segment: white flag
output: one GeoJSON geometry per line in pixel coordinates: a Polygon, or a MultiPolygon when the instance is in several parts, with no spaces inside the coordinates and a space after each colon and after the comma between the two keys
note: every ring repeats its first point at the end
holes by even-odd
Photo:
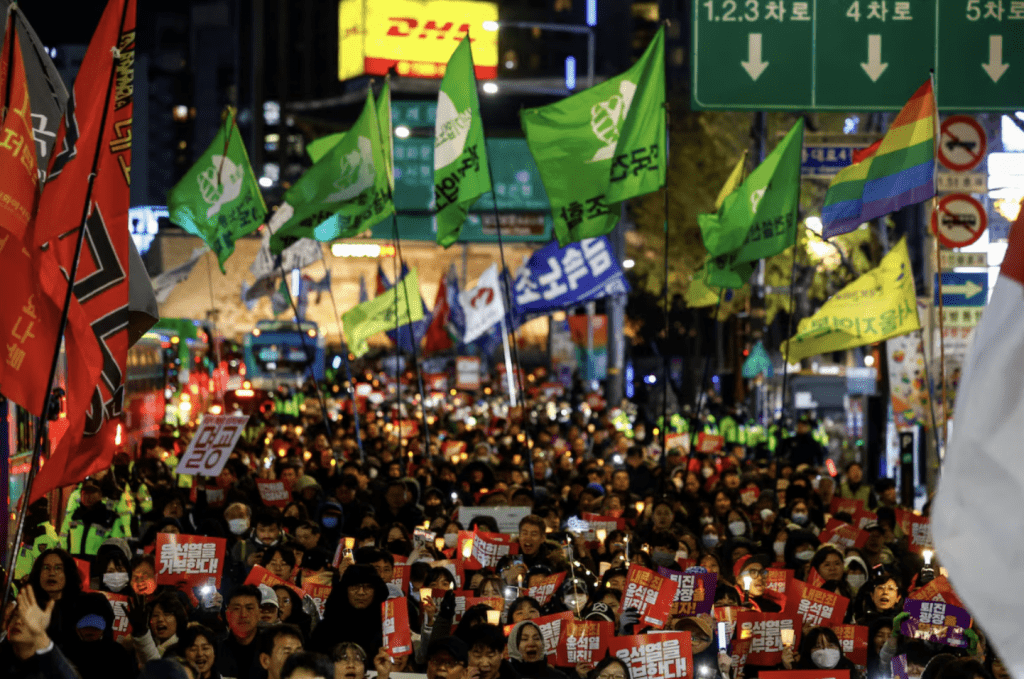
{"type": "Polygon", "coordinates": [[[931,511],[932,533],[940,563],[948,569],[950,581],[966,606],[984,630],[1012,677],[1024,678],[1024,640],[1021,608],[1024,597],[1024,560],[1020,557],[1024,540],[1024,436],[1024,235],[1024,209],[1013,227],[999,277],[976,331],[957,392],[953,433],[945,457],[941,480],[931,511]]]}
{"type": "Polygon", "coordinates": [[[492,264],[480,277],[475,287],[460,293],[459,300],[465,316],[465,331],[462,341],[467,344],[481,336],[495,325],[501,322],[505,312],[499,277],[497,264],[492,264]]]}
{"type": "Polygon", "coordinates": [[[151,282],[156,300],[160,304],[165,303],[177,285],[187,279],[197,262],[209,250],[205,245],[193,250],[192,254],[187,261],[152,278],[151,282]]]}

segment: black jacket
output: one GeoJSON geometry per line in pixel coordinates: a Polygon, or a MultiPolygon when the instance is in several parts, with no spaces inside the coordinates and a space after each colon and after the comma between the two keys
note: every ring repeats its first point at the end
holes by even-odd
{"type": "Polygon", "coordinates": [[[9,643],[5,641],[0,644],[0,676],[4,679],[81,679],[79,674],[56,645],[48,653],[36,654],[24,661],[17,657],[9,643]]]}
{"type": "Polygon", "coordinates": [[[372,566],[356,564],[348,567],[340,581],[333,589],[325,604],[324,618],[314,631],[309,644],[310,649],[329,655],[337,644],[343,642],[354,642],[359,644],[368,659],[375,657],[383,643],[381,604],[388,599],[388,588],[372,566]],[[360,584],[370,584],[374,589],[374,598],[368,608],[356,609],[350,604],[348,598],[348,587],[360,584]]]}

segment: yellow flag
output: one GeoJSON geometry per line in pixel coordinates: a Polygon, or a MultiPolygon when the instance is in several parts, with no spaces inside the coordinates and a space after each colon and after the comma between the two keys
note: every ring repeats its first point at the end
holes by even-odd
{"type": "Polygon", "coordinates": [[[782,345],[782,350],[790,363],[811,356],[866,345],[920,329],[913,277],[906,241],[902,239],[882,260],[878,267],[862,275],[828,300],[815,315],[800,321],[796,335],[782,345]]]}
{"type": "Polygon", "coordinates": [[[715,203],[715,211],[719,210],[726,197],[738,188],[742,182],[745,166],[748,151],[744,150],[743,154],[720,191],[715,203]]]}
{"type": "Polygon", "coordinates": [[[423,319],[423,307],[419,292],[417,269],[412,269],[399,283],[371,300],[360,304],[346,312],[342,317],[344,331],[350,350],[357,357],[361,356],[369,350],[368,339],[376,333],[394,329],[423,319]]]}

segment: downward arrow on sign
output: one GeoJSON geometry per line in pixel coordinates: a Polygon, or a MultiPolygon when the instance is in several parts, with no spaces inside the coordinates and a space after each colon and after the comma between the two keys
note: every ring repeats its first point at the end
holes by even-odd
{"type": "Polygon", "coordinates": [[[741,66],[745,69],[754,82],[756,81],[768,66],[768,62],[762,61],[762,34],[758,33],[750,33],[748,36],[748,60],[741,62],[741,66]]]}
{"type": "Polygon", "coordinates": [[[882,36],[879,34],[870,34],[868,37],[868,61],[860,64],[872,82],[876,82],[883,73],[887,69],[888,63],[881,63],[882,36]]]}
{"type": "Polygon", "coordinates": [[[1003,45],[1003,36],[999,35],[989,35],[989,63],[982,63],[982,67],[990,77],[996,84],[1009,67],[1009,64],[1005,64],[1002,59],[1003,45]]]}

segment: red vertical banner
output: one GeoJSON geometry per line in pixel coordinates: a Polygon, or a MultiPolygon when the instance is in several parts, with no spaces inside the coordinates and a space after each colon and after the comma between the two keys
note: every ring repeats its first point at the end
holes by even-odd
{"type": "Polygon", "coordinates": [[[737,634],[740,640],[750,639],[748,662],[753,665],[776,665],[781,663],[782,643],[780,629],[794,629],[795,637],[794,645],[799,648],[802,626],[798,617],[785,613],[763,613],[752,611],[743,611],[737,617],[737,634]]]}
{"type": "Polygon", "coordinates": [[[398,587],[404,596],[408,596],[410,577],[411,565],[401,564],[403,565],[396,564],[393,569],[393,576],[389,584],[392,584],[398,587]]]}
{"type": "Polygon", "coordinates": [[[862,667],[866,667],[868,651],[868,627],[857,625],[844,625],[833,625],[831,628],[839,639],[843,655],[856,665],[862,667]]]}
{"type": "Polygon", "coordinates": [[[640,612],[640,622],[645,626],[663,628],[668,621],[678,586],[674,580],[663,577],[646,568],[634,564],[628,569],[623,595],[620,606],[620,612],[633,607],[640,612]]]}
{"type": "Polygon", "coordinates": [[[411,636],[411,631],[406,600],[403,596],[395,599],[390,599],[382,603],[382,619],[383,647],[387,649],[390,656],[396,658],[412,654],[413,650],[411,636]]]}
{"type": "Polygon", "coordinates": [[[625,663],[633,679],[691,679],[694,675],[692,669],[692,650],[689,632],[667,632],[654,635],[638,635],[615,637],[609,640],[608,646],[610,654],[625,663]]]}
{"type": "Polygon", "coordinates": [[[562,637],[557,646],[555,665],[573,667],[582,663],[596,664],[604,657],[608,642],[614,637],[615,632],[614,623],[606,621],[582,621],[573,619],[566,621],[562,628],[562,637]]]}

